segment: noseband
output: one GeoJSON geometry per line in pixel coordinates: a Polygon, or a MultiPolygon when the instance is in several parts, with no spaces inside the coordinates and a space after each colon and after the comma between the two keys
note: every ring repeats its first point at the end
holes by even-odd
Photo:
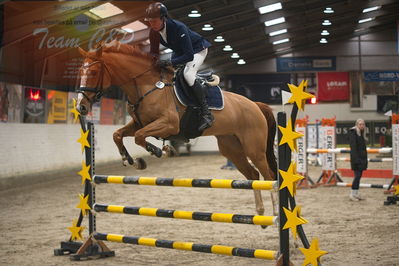
{"type": "Polygon", "coordinates": [[[80,87],[75,91],[78,93],[82,93],[84,97],[88,100],[88,102],[92,105],[97,102],[99,102],[104,93],[103,83],[104,79],[104,74],[105,68],[108,73],[110,76],[110,72],[106,64],[101,60],[97,60],[87,65],[83,65],[82,68],[88,68],[93,65],[97,64],[101,64],[100,77],[97,82],[96,87],[80,87]],[[95,93],[95,96],[91,99],[87,96],[85,92],[91,92],[95,93]]]}

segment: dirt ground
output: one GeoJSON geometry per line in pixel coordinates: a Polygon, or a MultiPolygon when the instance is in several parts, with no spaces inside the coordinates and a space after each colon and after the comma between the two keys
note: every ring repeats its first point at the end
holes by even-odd
{"type": "MultiPolygon", "coordinates": [[[[81,169],[78,161],[76,171],[62,172],[52,181],[31,186],[11,189],[0,192],[1,217],[0,222],[0,265],[199,265],[274,265],[273,261],[235,257],[116,243],[105,243],[116,252],[116,257],[91,261],[71,262],[67,256],[53,256],[53,250],[59,248],[60,242],[68,239],[70,235],[68,228],[78,216],[80,210],[74,207],[79,203],[78,194],[83,192],[80,177],[76,173],[81,169]]],[[[361,192],[367,199],[360,202],[350,202],[348,196],[350,188],[334,187],[321,187],[313,189],[299,189],[296,198],[297,204],[302,206],[302,216],[310,222],[303,226],[308,239],[319,237],[320,249],[330,253],[322,257],[322,265],[399,265],[399,205],[383,206],[385,196],[382,189],[370,189],[362,188],[361,192]]],[[[278,250],[278,232],[276,226],[271,226],[264,230],[258,226],[250,225],[206,222],[106,213],[98,213],[97,218],[97,232],[110,233],[207,244],[218,244],[246,248],[278,250]]],[[[135,186],[130,185],[102,184],[96,186],[97,203],[156,208],[241,214],[255,214],[253,191],[247,190],[135,186]]],[[[140,172],[132,168],[122,166],[119,162],[97,167],[96,174],[130,175],[187,178],[217,178],[244,179],[237,170],[221,170],[220,166],[226,162],[224,158],[218,155],[193,155],[163,159],[147,158],[148,168],[140,172]]],[[[304,255],[297,249],[291,249],[291,259],[295,265],[302,265],[304,255]]],[[[270,193],[266,191],[263,195],[267,215],[271,215],[270,193]]],[[[362,183],[389,183],[390,180],[365,178],[362,183]]],[[[320,167],[311,167],[310,176],[316,180],[320,174],[320,167]]],[[[391,163],[385,163],[379,166],[389,168],[391,163]]],[[[339,164],[347,167],[348,163],[343,162],[339,164]]],[[[344,178],[348,182],[352,181],[348,178],[344,178]]],[[[87,225],[86,217],[83,225],[87,225]]],[[[83,236],[87,236],[86,229],[83,236]]]]}

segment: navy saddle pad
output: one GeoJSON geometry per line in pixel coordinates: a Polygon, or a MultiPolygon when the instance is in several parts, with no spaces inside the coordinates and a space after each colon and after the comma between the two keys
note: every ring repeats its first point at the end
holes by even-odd
{"type": "MultiPolygon", "coordinates": [[[[174,84],[174,91],[180,103],[185,106],[197,106],[198,104],[194,96],[194,92],[191,92],[192,88],[187,85],[182,75],[180,77],[176,76],[174,84]]],[[[224,107],[224,100],[222,92],[220,86],[208,86],[207,97],[206,97],[208,105],[210,110],[222,110],[224,107]]]]}

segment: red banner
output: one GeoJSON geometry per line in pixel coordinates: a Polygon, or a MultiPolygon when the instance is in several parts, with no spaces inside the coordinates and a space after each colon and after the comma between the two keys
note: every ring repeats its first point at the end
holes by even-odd
{"type": "Polygon", "coordinates": [[[100,124],[112,125],[113,124],[114,100],[112,99],[107,98],[103,98],[101,102],[101,107],[100,124]]]}
{"type": "Polygon", "coordinates": [[[348,72],[321,72],[317,74],[318,83],[317,98],[318,101],[344,101],[349,100],[349,76],[348,72]]]}

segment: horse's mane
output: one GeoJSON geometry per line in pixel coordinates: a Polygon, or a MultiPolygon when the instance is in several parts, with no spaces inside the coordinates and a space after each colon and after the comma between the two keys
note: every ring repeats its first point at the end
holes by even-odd
{"type": "Polygon", "coordinates": [[[128,55],[133,56],[138,56],[143,57],[147,59],[152,59],[151,55],[150,55],[142,50],[140,45],[131,45],[122,43],[118,41],[113,41],[113,42],[103,45],[103,52],[110,53],[116,53],[128,55]]]}

